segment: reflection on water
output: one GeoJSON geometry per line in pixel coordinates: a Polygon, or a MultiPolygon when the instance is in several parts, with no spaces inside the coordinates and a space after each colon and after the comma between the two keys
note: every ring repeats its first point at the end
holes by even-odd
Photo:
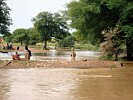
{"type": "MultiPolygon", "coordinates": [[[[52,50],[47,52],[41,53],[32,53],[31,60],[44,60],[51,59],[53,60],[58,59],[65,59],[70,60],[70,56],[71,52],[69,51],[60,51],[52,50]]],[[[76,58],[77,60],[81,59],[85,59],[83,58],[88,59],[93,59],[91,58],[99,57],[99,52],[87,51],[76,51],[76,56],[77,54],[76,58]]],[[[0,58],[4,60],[6,59],[7,61],[7,59],[10,60],[13,58],[10,56],[14,54],[14,52],[10,52],[8,53],[0,53],[0,58]]],[[[21,54],[21,58],[24,58],[24,52],[19,52],[17,53],[21,54]]]]}
{"type": "Polygon", "coordinates": [[[111,69],[65,69],[61,68],[63,69],[12,69],[6,70],[8,69],[1,69],[0,72],[0,100],[132,100],[133,96],[132,94],[133,92],[133,68],[122,68],[110,70],[111,69]]]}

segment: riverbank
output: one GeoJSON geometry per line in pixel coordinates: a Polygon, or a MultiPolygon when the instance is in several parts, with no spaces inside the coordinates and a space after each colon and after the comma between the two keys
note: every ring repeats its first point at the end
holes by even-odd
{"type": "MultiPolygon", "coordinates": [[[[55,46],[55,44],[50,42],[48,42],[47,47],[49,50],[44,50],[42,49],[43,45],[42,43],[38,43],[35,45],[31,45],[27,46],[30,48],[28,49],[35,53],[38,52],[46,52],[50,50],[54,50],[55,50],[55,49],[56,48],[57,51],[58,50],[63,50],[63,51],[67,50],[71,50],[71,48],[70,47],[66,48],[64,48],[56,47],[55,46]]],[[[85,50],[94,51],[99,51],[98,47],[95,46],[90,44],[83,44],[85,45],[77,43],[76,45],[75,43],[75,49],[79,50],[83,50],[87,51],[85,50]]],[[[19,50],[17,51],[21,51],[19,52],[24,51],[24,49],[25,45],[21,45],[20,43],[14,43],[13,46],[13,50],[9,50],[3,49],[5,50],[2,49],[4,45],[5,48],[7,45],[6,43],[2,43],[1,45],[0,43],[0,51],[8,52],[12,52],[16,51],[17,47],[19,47],[19,50]]]]}
{"type": "MultiPolygon", "coordinates": [[[[16,50],[17,46],[14,46],[14,50],[0,50],[0,52],[16,52],[14,51],[23,52],[24,51],[24,47],[20,47],[18,51],[17,48],[16,50]]],[[[32,51],[33,54],[33,52],[36,53],[41,52],[39,53],[46,52],[49,50],[45,50],[37,48],[30,48],[28,49],[32,51]]]]}
{"type": "MultiPolygon", "coordinates": [[[[80,60],[72,62],[67,60],[56,60],[58,59],[52,60],[47,60],[41,61],[39,60],[38,62],[37,58],[35,61],[34,59],[30,61],[0,61],[0,68],[3,69],[3,68],[6,69],[10,69],[25,68],[37,68],[41,67],[46,68],[113,68],[127,66],[131,66],[132,68],[133,64],[132,62],[130,63],[122,63],[118,61],[108,61],[98,60],[97,58],[95,59],[89,59],[82,61],[84,60],[80,60]]],[[[41,53],[48,52],[48,51],[37,48],[29,48],[33,54],[33,52],[36,53],[34,52],[41,53]]],[[[20,51],[24,51],[24,47],[21,47],[19,51],[22,52],[20,51]]],[[[83,53],[79,54],[82,55],[86,53],[81,54],[83,53]]],[[[16,46],[13,47],[16,49],[16,46]]],[[[89,54],[92,56],[92,53],[89,54]]],[[[77,54],[79,57],[78,53],[77,51],[77,54]]],[[[89,55],[88,53],[85,55],[89,55]]],[[[85,59],[87,58],[89,57],[85,57],[85,59]]],[[[11,52],[10,49],[9,52],[11,52]]]]}
{"type": "Polygon", "coordinates": [[[73,62],[65,60],[54,60],[38,61],[0,61],[0,68],[3,69],[15,69],[19,68],[17,69],[22,68],[41,68],[39,67],[48,68],[110,68],[123,67],[120,62],[112,61],[103,61],[95,59],[96,60],[92,59],[94,60],[80,61],[73,61],[73,62]]]}

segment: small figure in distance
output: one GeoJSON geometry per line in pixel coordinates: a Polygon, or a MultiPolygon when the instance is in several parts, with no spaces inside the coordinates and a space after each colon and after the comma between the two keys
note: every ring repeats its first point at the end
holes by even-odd
{"type": "Polygon", "coordinates": [[[75,61],[76,53],[74,49],[75,48],[72,48],[71,55],[71,61],[75,61]]]}
{"type": "Polygon", "coordinates": [[[12,59],[15,60],[20,60],[20,53],[19,55],[17,51],[15,55],[12,55],[12,59]]]}
{"type": "Polygon", "coordinates": [[[27,44],[25,47],[26,52],[25,53],[25,58],[26,60],[30,60],[31,55],[31,51],[29,50],[27,44]]]}
{"type": "Polygon", "coordinates": [[[9,45],[9,49],[12,50],[12,42],[10,42],[9,45]]]}

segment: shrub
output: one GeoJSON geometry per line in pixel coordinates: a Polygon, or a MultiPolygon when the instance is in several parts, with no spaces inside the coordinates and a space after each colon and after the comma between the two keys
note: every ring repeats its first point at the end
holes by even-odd
{"type": "Polygon", "coordinates": [[[100,51],[102,52],[103,56],[103,58],[105,58],[109,60],[111,60],[111,57],[112,59],[114,55],[115,57],[114,61],[115,60],[118,60],[118,55],[123,52],[122,46],[122,42],[124,42],[120,39],[121,35],[120,33],[122,32],[116,27],[116,28],[103,31],[103,33],[101,34],[103,34],[105,38],[105,42],[101,43],[100,46],[100,51]]]}
{"type": "Polygon", "coordinates": [[[58,46],[61,48],[69,47],[73,47],[75,43],[74,38],[73,36],[69,36],[67,37],[62,40],[58,41],[58,46]]]}

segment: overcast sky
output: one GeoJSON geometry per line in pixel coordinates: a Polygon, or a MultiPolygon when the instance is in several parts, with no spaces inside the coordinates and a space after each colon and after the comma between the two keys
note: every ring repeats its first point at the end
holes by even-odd
{"type": "Polygon", "coordinates": [[[34,17],[40,12],[44,11],[57,12],[60,10],[61,10],[65,9],[66,3],[68,3],[72,0],[7,0],[7,5],[11,8],[11,12],[10,12],[12,20],[13,20],[13,24],[10,28],[11,32],[16,29],[19,28],[29,28],[33,26],[32,22],[31,21],[32,18],[34,17]]]}

